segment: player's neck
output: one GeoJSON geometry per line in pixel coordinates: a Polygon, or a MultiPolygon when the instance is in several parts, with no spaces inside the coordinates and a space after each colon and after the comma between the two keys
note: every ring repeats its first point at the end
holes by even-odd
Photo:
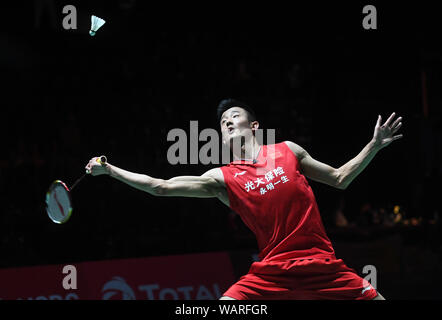
{"type": "Polygon", "coordinates": [[[260,151],[261,146],[258,142],[254,135],[250,140],[251,141],[246,141],[241,145],[240,152],[234,153],[236,152],[233,152],[233,156],[235,161],[240,160],[252,160],[250,161],[256,160],[260,151]]]}

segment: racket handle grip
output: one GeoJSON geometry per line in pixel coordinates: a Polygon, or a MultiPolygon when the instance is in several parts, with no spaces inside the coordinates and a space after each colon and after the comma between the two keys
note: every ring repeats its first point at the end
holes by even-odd
{"type": "MultiPolygon", "coordinates": [[[[107,159],[106,156],[103,155],[101,156],[100,157],[96,159],[96,163],[97,162],[103,165],[103,164],[107,163],[107,159]]],[[[86,170],[86,174],[90,174],[91,173],[90,170],[86,170]]]]}

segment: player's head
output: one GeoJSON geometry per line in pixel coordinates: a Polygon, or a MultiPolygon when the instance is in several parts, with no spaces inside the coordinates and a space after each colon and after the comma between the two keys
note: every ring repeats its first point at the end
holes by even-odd
{"type": "Polygon", "coordinates": [[[253,136],[255,132],[259,127],[254,110],[246,104],[240,101],[233,99],[224,99],[218,104],[217,114],[220,125],[223,143],[228,145],[235,138],[243,137],[246,141],[253,136]]]}

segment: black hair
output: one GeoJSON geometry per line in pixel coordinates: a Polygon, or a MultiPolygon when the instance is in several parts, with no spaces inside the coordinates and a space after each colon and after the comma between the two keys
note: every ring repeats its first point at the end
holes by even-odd
{"type": "Polygon", "coordinates": [[[220,121],[222,116],[225,111],[233,107],[239,107],[247,111],[248,115],[248,119],[251,123],[251,121],[256,121],[256,115],[254,111],[251,107],[244,103],[235,99],[229,98],[221,101],[218,105],[217,110],[217,114],[218,122],[220,121]]]}

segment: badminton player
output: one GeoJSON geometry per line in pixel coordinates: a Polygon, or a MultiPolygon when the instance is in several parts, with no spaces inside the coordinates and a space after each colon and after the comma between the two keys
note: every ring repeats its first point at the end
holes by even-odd
{"type": "Polygon", "coordinates": [[[200,176],[181,176],[166,180],[123,170],[110,163],[100,164],[93,157],[85,167],[94,176],[106,174],[131,186],[156,196],[208,198],[217,198],[237,213],[256,236],[259,249],[259,261],[253,263],[248,273],[242,277],[223,294],[221,300],[286,299],[312,300],[317,299],[380,299],[384,299],[369,282],[359,276],[340,259],[336,257],[333,247],[325,231],[314,195],[308,183],[307,178],[344,190],[366,167],[377,153],[392,142],[403,136],[395,134],[402,125],[400,117],[396,119],[394,112],[382,125],[382,117],[378,117],[373,137],[357,156],[337,169],[312,158],[305,149],[293,142],[287,141],[271,145],[260,145],[255,134],[259,126],[254,111],[244,103],[231,99],[225,99],[219,104],[218,111],[223,143],[230,147],[236,139],[241,139],[241,149],[233,148],[233,161],[227,165],[210,170],[200,176]]]}

